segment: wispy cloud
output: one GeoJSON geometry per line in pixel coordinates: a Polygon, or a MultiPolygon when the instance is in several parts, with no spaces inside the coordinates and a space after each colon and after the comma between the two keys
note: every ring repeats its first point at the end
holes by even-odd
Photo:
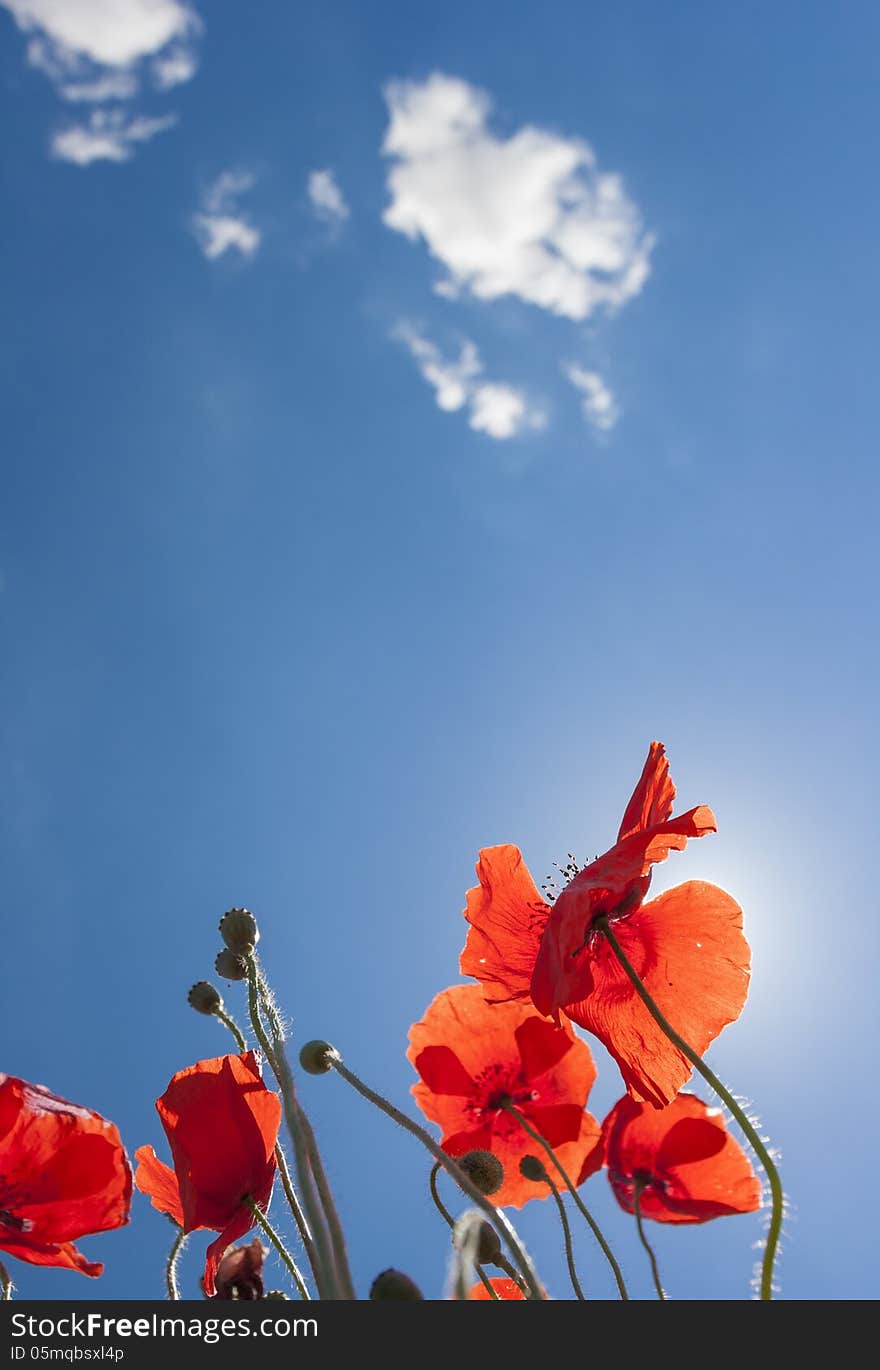
{"type": "Polygon", "coordinates": [[[193,77],[198,65],[196,46],[203,25],[192,4],[185,0],[0,0],[28,38],[26,53],[28,64],[48,76],[63,101],[98,105],[119,101],[117,130],[102,127],[100,120],[57,130],[49,142],[54,155],[84,166],[97,160],[128,161],[134,145],[175,122],[171,115],[162,120],[135,115],[127,103],[135,98],[148,71],[156,88],[163,91],[193,77]]]}
{"type": "Polygon", "coordinates": [[[138,91],[138,79],[131,71],[121,70],[109,71],[93,80],[74,82],[59,85],[58,90],[63,99],[72,102],[80,102],[97,104],[112,101],[124,101],[133,97],[138,91]]]}
{"type": "Polygon", "coordinates": [[[255,183],[254,174],[227,169],[203,193],[200,211],[193,216],[192,225],[194,233],[205,256],[213,260],[234,249],[245,258],[253,257],[260,245],[263,236],[238,205],[240,197],[250,191],[255,183]]]}
{"type": "Polygon", "coordinates": [[[537,430],[545,427],[546,417],[542,411],[530,403],[523,391],[506,383],[492,382],[481,379],[484,369],[477,347],[470,339],[463,342],[456,360],[445,357],[434,343],[409,323],[400,323],[394,332],[395,338],[406,345],[417,364],[422,377],[433,387],[438,407],[448,413],[467,408],[470,427],[497,440],[506,440],[528,430],[537,430]]]}
{"type": "Polygon", "coordinates": [[[562,368],[564,375],[581,394],[582,398],[581,406],[584,417],[591,426],[601,433],[608,433],[614,428],[620,416],[620,411],[613,393],[599,373],[586,369],[575,363],[566,363],[562,368]]]}
{"type": "Polygon", "coordinates": [[[307,193],[314,212],[319,219],[338,226],[350,217],[350,210],[333,171],[328,169],[310,171],[307,183],[307,193]]]}
{"type": "Polygon", "coordinates": [[[198,59],[193,47],[180,45],[170,48],[156,57],[151,64],[151,72],[154,83],[160,90],[167,90],[189,81],[196,73],[198,66],[198,59]]]}
{"type": "Polygon", "coordinates": [[[387,178],[391,200],[383,216],[386,225],[413,240],[422,239],[447,273],[437,285],[446,296],[466,291],[486,301],[510,294],[562,317],[582,321],[600,309],[615,310],[640,291],[648,275],[652,240],[644,233],[639,212],[625,192],[620,176],[600,171],[590,144],[526,124],[508,138],[498,137],[487,126],[492,104],[487,94],[464,81],[437,73],[423,82],[393,82],[384,90],[390,118],[382,150],[392,163],[387,178]]]}
{"type": "Polygon", "coordinates": [[[176,115],[169,115],[159,118],[133,117],[122,110],[104,111],[95,109],[86,124],[72,125],[55,133],[51,140],[51,152],[54,157],[83,167],[97,161],[125,162],[133,156],[136,147],[176,124],[176,115]]]}

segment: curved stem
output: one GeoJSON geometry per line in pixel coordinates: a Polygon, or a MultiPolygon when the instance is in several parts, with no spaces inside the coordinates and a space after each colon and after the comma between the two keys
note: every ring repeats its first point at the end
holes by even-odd
{"type": "Polygon", "coordinates": [[[654,1283],[659,1301],[666,1301],[667,1297],[661,1282],[658,1265],[654,1251],[645,1234],[644,1229],[640,1203],[640,1195],[644,1187],[643,1182],[636,1179],[634,1189],[634,1210],[639,1238],[649,1258],[654,1283]]]}
{"type": "Polygon", "coordinates": [[[338,1050],[332,1049],[326,1055],[327,1063],[359,1093],[422,1143],[434,1157],[452,1176],[458,1185],[495,1226],[520,1268],[526,1281],[531,1298],[541,1300],[546,1297],[538,1279],[535,1269],[512,1225],[502,1210],[492,1206],[451,1157],[444,1152],[427,1131],[366,1085],[344,1064],[338,1050]]]}
{"type": "Polygon", "coordinates": [[[295,1262],[266,1216],[250,1196],[246,1194],[244,1201],[261,1229],[275,1248],[290,1273],[303,1300],[310,1301],[310,1295],[304,1279],[295,1262]]]}
{"type": "Polygon", "coordinates": [[[512,1103],[508,1102],[503,1105],[505,1110],[517,1120],[531,1138],[541,1146],[554,1165],[601,1248],[613,1272],[621,1300],[628,1301],[629,1297],[620,1267],[602,1232],[584,1203],[552,1147],[542,1135],[532,1126],[512,1103]]]}
{"type": "Polygon", "coordinates": [[[214,1009],[214,1015],[232,1034],[241,1053],[246,1051],[246,1041],[240,1029],[232,1017],[221,1008],[214,1009]]]}
{"type": "Polygon", "coordinates": [[[186,1235],[182,1227],[177,1227],[177,1231],[166,1262],[165,1277],[168,1300],[179,1301],[181,1297],[177,1274],[177,1263],[186,1242],[186,1235]]]}
{"type": "Polygon", "coordinates": [[[249,960],[254,968],[257,992],[269,1022],[276,1067],[276,1074],[284,1096],[286,1090],[289,1095],[325,1219],[338,1298],[352,1300],[356,1297],[348,1260],[346,1244],[342,1226],[311,1123],[298,1101],[292,1073],[285,1051],[285,1031],[270,989],[254,957],[249,960]]]}
{"type": "Polygon", "coordinates": [[[779,1173],[765,1145],[744,1111],[734,1097],[702,1059],[670,1024],[648,991],[623,950],[609,922],[608,917],[603,915],[595,920],[595,926],[605,937],[634,988],[654,1020],[668,1038],[721,1099],[745,1135],[766,1174],[770,1189],[772,1208],[763,1259],[760,1289],[760,1300],[768,1301],[773,1299],[773,1270],[783,1219],[784,1196],[779,1173]]]}
{"type": "Polygon", "coordinates": [[[548,1174],[546,1178],[556,1203],[563,1231],[566,1257],[570,1279],[577,1299],[581,1301],[587,1301],[578,1278],[575,1265],[571,1232],[563,1202],[556,1185],[548,1174]]]}
{"type": "MultiPolygon", "coordinates": [[[[436,1161],[430,1173],[429,1182],[430,1191],[434,1203],[440,1214],[446,1222],[453,1234],[455,1230],[455,1221],[441,1200],[437,1185],[437,1177],[441,1166],[436,1161]]],[[[498,1297],[488,1277],[479,1262],[475,1262],[474,1267],[490,1299],[498,1300],[498,1297]]]]}
{"type": "Polygon", "coordinates": [[[319,1296],[330,1299],[337,1297],[336,1275],[324,1216],[318,1200],[300,1121],[300,1112],[289,1067],[283,1073],[266,1033],[260,1014],[257,972],[254,960],[250,957],[247,964],[249,1013],[253,1030],[263,1053],[277,1079],[281,1093],[286,1123],[293,1143],[296,1169],[312,1239],[307,1249],[319,1296]]]}
{"type": "Polygon", "coordinates": [[[13,1285],[11,1278],[2,1262],[0,1262],[0,1301],[12,1301],[13,1285]]]}
{"type": "Polygon", "coordinates": [[[494,1264],[510,1279],[521,1289],[524,1294],[528,1295],[528,1290],[524,1283],[522,1275],[516,1270],[503,1253],[499,1253],[495,1260],[494,1264]]]}

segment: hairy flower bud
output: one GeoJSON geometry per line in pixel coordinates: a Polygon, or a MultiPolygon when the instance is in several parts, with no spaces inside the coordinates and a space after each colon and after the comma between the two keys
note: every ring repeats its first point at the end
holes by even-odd
{"type": "Polygon", "coordinates": [[[195,1010],[206,1015],[210,1016],[223,1009],[223,1001],[219,992],[214,985],[206,981],[201,981],[192,986],[188,994],[188,1003],[195,1010]]]}
{"type": "Polygon", "coordinates": [[[224,914],[219,923],[219,929],[226,947],[238,956],[249,956],[253,951],[259,939],[259,933],[256,920],[249,910],[242,908],[235,908],[224,914]]]}
{"type": "MultiPolygon", "coordinates": [[[[488,1221],[482,1220],[479,1225],[475,1257],[479,1264],[494,1264],[501,1251],[500,1239],[494,1227],[488,1221]]],[[[460,1249],[464,1244],[459,1233],[456,1233],[453,1238],[455,1246],[460,1249]]]]}
{"type": "Polygon", "coordinates": [[[488,1196],[497,1192],[504,1182],[504,1171],[502,1163],[494,1153],[484,1150],[472,1150],[455,1159],[459,1167],[464,1172],[481,1195],[488,1196]]]}
{"type": "Polygon", "coordinates": [[[319,1075],[327,1072],[333,1068],[327,1056],[334,1051],[330,1044],[323,1040],[315,1039],[305,1044],[301,1050],[299,1058],[300,1064],[305,1072],[312,1075],[319,1075]]]}
{"type": "Polygon", "coordinates": [[[247,964],[243,957],[236,954],[225,947],[217,956],[215,962],[215,969],[220,976],[229,981],[244,981],[247,977],[247,964]]]}
{"type": "Polygon", "coordinates": [[[369,1294],[370,1300],[422,1300],[424,1296],[409,1276],[393,1268],[389,1268],[378,1275],[373,1282],[369,1294]]]}
{"type": "Polygon", "coordinates": [[[536,1155],[526,1155],[521,1159],[519,1167],[521,1174],[527,1179],[534,1182],[547,1182],[548,1178],[546,1169],[544,1165],[536,1155]]]}

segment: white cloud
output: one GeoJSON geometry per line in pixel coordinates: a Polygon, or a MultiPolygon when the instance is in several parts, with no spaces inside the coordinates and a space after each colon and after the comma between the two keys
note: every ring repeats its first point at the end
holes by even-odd
{"type": "Polygon", "coordinates": [[[229,170],[221,174],[203,193],[201,210],[193,216],[192,225],[194,233],[206,257],[214,260],[233,248],[245,257],[253,257],[260,245],[263,235],[238,208],[239,197],[251,190],[256,180],[251,173],[229,170]]]}
{"type": "Polygon", "coordinates": [[[167,53],[161,54],[155,58],[151,65],[152,76],[155,84],[160,90],[166,90],[189,81],[196,73],[199,63],[192,47],[178,46],[169,49],[167,53]]]}
{"type": "Polygon", "coordinates": [[[123,101],[131,98],[138,92],[138,79],[131,71],[121,70],[109,71],[93,80],[74,82],[60,86],[59,93],[63,99],[72,102],[84,102],[97,104],[113,100],[123,101]]]}
{"type": "Polygon", "coordinates": [[[615,310],[640,291],[648,275],[652,240],[644,234],[638,210],[626,194],[620,176],[600,172],[589,144],[526,125],[507,138],[497,137],[487,126],[492,104],[487,94],[461,80],[437,73],[423,82],[394,82],[385,89],[390,119],[382,150],[393,161],[387,177],[391,200],[383,216],[386,225],[413,240],[421,238],[448,273],[437,285],[447,297],[465,290],[483,300],[511,294],[560,316],[582,321],[601,308],[615,310]]]}
{"type": "Polygon", "coordinates": [[[38,31],[59,65],[69,67],[82,57],[100,66],[125,67],[147,56],[155,54],[173,40],[191,36],[200,26],[200,21],[186,0],[0,0],[1,4],[10,11],[21,29],[26,32],[38,31]]]}
{"type": "Polygon", "coordinates": [[[449,413],[468,407],[470,427],[499,440],[511,438],[528,429],[536,430],[545,427],[545,415],[530,404],[522,391],[504,383],[481,381],[483,365],[475,344],[468,340],[463,341],[457,360],[445,358],[435,344],[408,324],[401,324],[395,331],[396,338],[405,344],[416,361],[423,378],[434,388],[437,407],[449,413]]]}
{"type": "Polygon", "coordinates": [[[340,224],[350,216],[350,209],[331,169],[313,170],[309,175],[307,185],[307,192],[314,211],[319,218],[334,224],[340,224]]]}
{"type": "Polygon", "coordinates": [[[598,372],[588,370],[575,363],[563,364],[563,372],[572,385],[582,393],[582,411],[586,420],[597,430],[604,433],[610,432],[616,424],[621,414],[613,393],[598,372]]]}
{"type": "Polygon", "coordinates": [[[106,111],[95,110],[86,124],[74,125],[58,131],[53,135],[50,146],[53,157],[83,166],[102,160],[120,163],[129,160],[138,144],[146,142],[175,124],[177,116],[171,115],[159,118],[132,117],[122,110],[106,111]]]}

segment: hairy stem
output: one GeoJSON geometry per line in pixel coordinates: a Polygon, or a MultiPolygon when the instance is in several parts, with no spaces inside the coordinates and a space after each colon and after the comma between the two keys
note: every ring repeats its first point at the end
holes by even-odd
{"type": "MultiPolygon", "coordinates": [[[[437,1185],[437,1177],[441,1167],[436,1161],[430,1173],[429,1184],[430,1190],[433,1201],[440,1214],[444,1219],[454,1234],[455,1231],[455,1221],[441,1200],[437,1185]]],[[[498,1297],[488,1277],[479,1262],[474,1262],[474,1268],[490,1299],[498,1300],[498,1297]]]]}
{"type": "Polygon", "coordinates": [[[649,1258],[654,1283],[659,1301],[666,1301],[667,1297],[660,1278],[659,1269],[655,1254],[652,1247],[645,1234],[641,1211],[640,1198],[644,1186],[643,1182],[636,1180],[634,1188],[634,1212],[640,1241],[649,1258]]]}
{"type": "Polygon", "coordinates": [[[585,1302],[585,1296],[579,1281],[575,1265],[571,1231],[564,1205],[558,1189],[548,1173],[546,1178],[556,1203],[563,1232],[566,1257],[570,1279],[577,1299],[585,1302]]]}
{"type": "Polygon", "coordinates": [[[179,1301],[181,1297],[177,1273],[177,1264],[186,1242],[186,1235],[183,1228],[178,1226],[166,1263],[165,1276],[168,1300],[179,1301]]]}
{"type": "Polygon", "coordinates": [[[307,1285],[292,1256],[287,1250],[276,1231],[266,1216],[250,1196],[245,1196],[244,1201],[254,1217],[256,1222],[277,1251],[287,1268],[302,1299],[309,1302],[310,1296],[307,1285]]]}
{"type": "Polygon", "coordinates": [[[531,1125],[510,1101],[502,1105],[508,1113],[516,1119],[532,1139],[540,1145],[552,1162],[573,1198],[576,1205],[585,1219],[611,1267],[617,1285],[621,1300],[628,1301],[629,1297],[620,1267],[611,1249],[594,1218],[584,1203],[562,1165],[552,1147],[540,1133],[531,1125]]]}
{"type": "Polygon", "coordinates": [[[760,1289],[760,1300],[769,1301],[773,1299],[773,1269],[781,1231],[784,1207],[784,1196],[780,1176],[767,1148],[746,1114],[734,1097],[697,1053],[670,1024],[648,991],[623,950],[606,915],[596,918],[595,926],[605,937],[634,988],[654,1020],[668,1038],[721,1099],[745,1135],[766,1174],[771,1194],[771,1216],[763,1256],[760,1289]]]}
{"type": "Polygon", "coordinates": [[[338,1298],[352,1300],[356,1297],[349,1265],[344,1233],[311,1123],[297,1098],[293,1077],[286,1054],[284,1028],[272,994],[256,962],[251,958],[256,974],[256,988],[269,1023],[277,1069],[276,1073],[283,1094],[288,1091],[303,1141],[309,1166],[326,1222],[338,1298]]]}
{"type": "Polygon", "coordinates": [[[260,1011],[257,972],[253,957],[249,957],[247,962],[249,1011],[252,1027],[262,1051],[276,1077],[281,1093],[286,1124],[293,1143],[296,1170],[305,1210],[311,1240],[307,1249],[319,1297],[332,1299],[338,1297],[336,1276],[331,1247],[323,1212],[319,1203],[300,1121],[300,1112],[289,1067],[284,1072],[280,1067],[262,1022],[260,1011]]]}
{"type": "Polygon", "coordinates": [[[388,1101],[367,1086],[344,1064],[338,1051],[331,1047],[326,1057],[327,1063],[359,1093],[422,1143],[440,1164],[448,1171],[459,1186],[483,1212],[498,1231],[521,1270],[526,1281],[531,1298],[543,1300],[545,1296],[534,1267],[511,1224],[504,1213],[490,1204],[451,1157],[447,1155],[425,1130],[388,1101]]]}
{"type": "Polygon", "coordinates": [[[11,1278],[2,1262],[0,1262],[0,1301],[12,1301],[14,1287],[11,1278]]]}

